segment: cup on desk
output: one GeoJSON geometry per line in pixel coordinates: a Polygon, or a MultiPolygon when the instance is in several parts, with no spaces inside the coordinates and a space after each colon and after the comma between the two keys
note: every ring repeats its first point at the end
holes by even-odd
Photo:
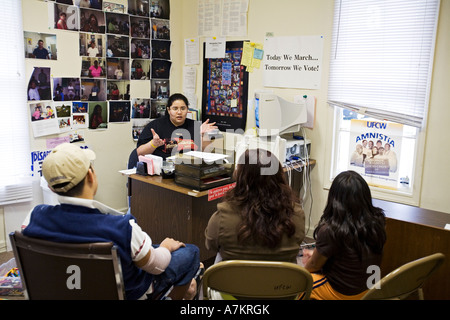
{"type": "Polygon", "coordinates": [[[161,169],[163,179],[169,178],[173,178],[174,177],[175,167],[174,163],[170,161],[163,161],[163,163],[161,169]]]}

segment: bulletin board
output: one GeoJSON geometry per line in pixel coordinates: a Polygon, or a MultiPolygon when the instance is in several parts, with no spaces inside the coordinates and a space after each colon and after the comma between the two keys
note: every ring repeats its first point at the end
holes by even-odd
{"type": "MultiPolygon", "coordinates": [[[[225,58],[204,59],[203,66],[202,117],[202,121],[209,119],[210,122],[216,122],[217,127],[222,131],[243,129],[245,131],[247,115],[248,83],[248,73],[245,66],[241,64],[241,60],[243,52],[243,45],[244,41],[226,41],[225,58]]],[[[206,44],[204,44],[204,55],[205,57],[206,44]]]]}

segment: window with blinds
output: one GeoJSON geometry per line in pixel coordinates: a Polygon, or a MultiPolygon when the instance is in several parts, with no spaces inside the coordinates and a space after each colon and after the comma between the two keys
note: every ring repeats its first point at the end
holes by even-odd
{"type": "Polygon", "coordinates": [[[392,121],[420,128],[425,124],[434,50],[435,37],[439,7],[439,0],[335,0],[335,8],[333,34],[331,47],[329,89],[328,96],[329,104],[363,113],[378,119],[392,121]]]}
{"type": "Polygon", "coordinates": [[[1,112],[0,121],[0,148],[1,152],[0,163],[0,205],[28,201],[32,200],[31,169],[29,131],[29,121],[28,116],[25,72],[24,43],[22,21],[22,9],[20,0],[2,0],[0,15],[0,21],[2,21],[2,41],[5,46],[0,52],[0,100],[0,108],[1,112]]]}
{"type": "Polygon", "coordinates": [[[359,172],[377,194],[392,200],[396,197],[403,197],[413,205],[417,198],[415,192],[420,184],[420,162],[423,157],[423,145],[420,141],[421,134],[426,124],[439,6],[439,0],[335,0],[335,7],[331,48],[328,96],[328,102],[335,110],[335,119],[330,178],[345,170],[353,170],[359,172]],[[391,159],[395,153],[395,162],[391,159]]]}

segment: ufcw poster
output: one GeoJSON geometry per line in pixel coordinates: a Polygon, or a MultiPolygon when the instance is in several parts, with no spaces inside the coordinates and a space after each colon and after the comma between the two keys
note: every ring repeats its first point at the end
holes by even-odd
{"type": "Polygon", "coordinates": [[[396,190],[398,185],[399,175],[398,160],[398,156],[401,152],[401,139],[403,131],[403,125],[385,122],[368,120],[361,120],[351,119],[349,169],[358,172],[364,177],[368,184],[377,187],[396,190]]]}

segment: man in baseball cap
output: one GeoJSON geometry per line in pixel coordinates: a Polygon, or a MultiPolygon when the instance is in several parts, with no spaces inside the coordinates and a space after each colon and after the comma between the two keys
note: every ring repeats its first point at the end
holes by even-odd
{"type": "Polygon", "coordinates": [[[86,176],[91,166],[91,161],[95,160],[96,156],[92,150],[79,148],[79,146],[68,143],[64,143],[54,148],[51,153],[47,155],[42,165],[42,171],[49,187],[55,192],[59,194],[66,193],[81,182],[86,176]]]}
{"type": "Polygon", "coordinates": [[[31,212],[23,224],[23,234],[27,236],[45,239],[50,241],[72,243],[112,242],[117,246],[120,257],[125,287],[125,295],[127,299],[157,298],[159,299],[168,295],[173,299],[192,299],[198,291],[197,283],[195,277],[201,273],[198,247],[169,238],[164,239],[159,246],[152,245],[152,241],[148,234],[142,230],[130,213],[125,214],[94,200],[98,185],[97,177],[92,165],[96,153],[88,149],[83,149],[74,144],[64,143],[54,148],[43,161],[42,168],[43,174],[50,188],[58,194],[59,205],[38,205],[31,212]]]}

